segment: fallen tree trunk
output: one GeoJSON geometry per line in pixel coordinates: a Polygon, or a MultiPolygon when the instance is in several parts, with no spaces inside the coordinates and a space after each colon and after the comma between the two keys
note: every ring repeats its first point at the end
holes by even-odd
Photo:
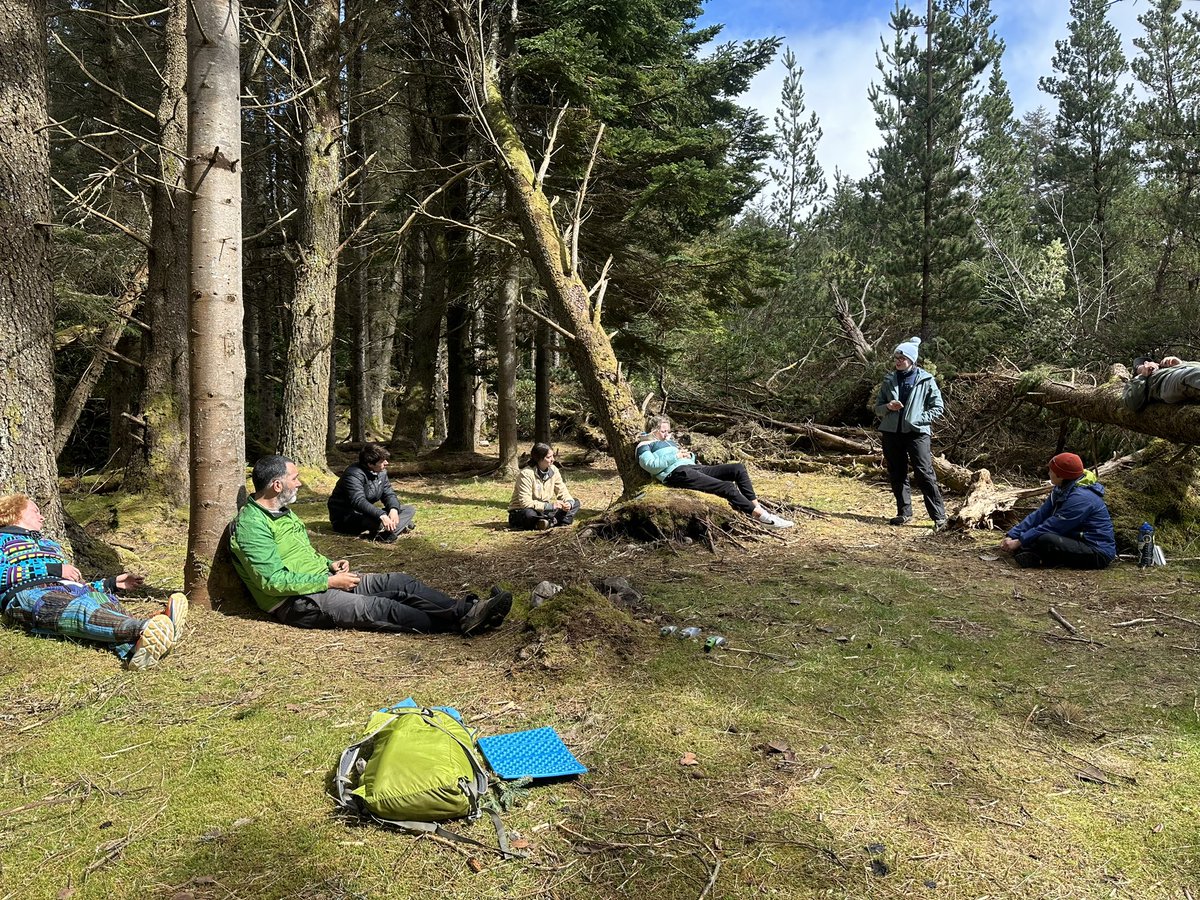
{"type": "MultiPolygon", "coordinates": [[[[972,475],[966,498],[959,512],[952,518],[952,522],[967,528],[994,528],[1001,527],[997,520],[1018,507],[1032,508],[1051,492],[1053,486],[1048,483],[1029,488],[1002,488],[993,483],[989,470],[981,469],[972,475]]],[[[1098,479],[1102,480],[1118,470],[1135,465],[1143,458],[1144,450],[1111,460],[1097,467],[1096,472],[1098,479]]]]}
{"type": "Polygon", "coordinates": [[[1200,444],[1200,405],[1149,403],[1139,412],[1130,411],[1122,401],[1123,382],[1118,381],[1096,386],[1087,386],[1062,382],[1031,373],[1019,376],[1008,374],[991,375],[987,377],[1010,380],[1015,386],[1017,394],[1023,399],[1063,415],[1098,423],[1118,426],[1139,433],[1162,438],[1177,444],[1200,444]]]}

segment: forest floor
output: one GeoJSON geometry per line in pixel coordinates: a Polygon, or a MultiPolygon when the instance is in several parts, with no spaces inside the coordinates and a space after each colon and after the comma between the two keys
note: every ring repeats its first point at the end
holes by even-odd
{"type": "MultiPolygon", "coordinates": [[[[579,539],[577,529],[512,534],[503,527],[511,485],[487,478],[397,478],[400,497],[418,506],[418,530],[390,548],[331,535],[323,502],[333,478],[312,476],[296,507],[323,552],[367,571],[404,570],[454,594],[502,582],[518,599],[503,628],[480,638],[293,631],[260,617],[194,609],[185,643],[151,672],[130,675],[108,653],[0,629],[0,898],[385,898],[592,898],[899,897],[1200,898],[1200,696],[1200,569],[1188,562],[1142,573],[1126,562],[1103,574],[1024,571],[990,556],[997,534],[932,535],[927,523],[897,529],[881,524],[892,502],[883,484],[836,476],[754,474],[761,493],[825,511],[826,518],[802,518],[792,533],[741,546],[642,547],[579,539]],[[410,696],[423,705],[453,705],[486,735],[552,725],[590,772],[579,778],[536,787],[504,820],[531,855],[512,862],[438,841],[350,823],[336,813],[325,789],[336,756],[357,737],[372,710],[410,696]],[[530,587],[544,579],[568,585],[620,574],[646,597],[639,611],[581,618],[560,637],[527,630],[530,587]],[[662,623],[692,624],[726,635],[735,651],[703,653],[698,643],[658,637],[662,623]],[[1052,606],[1077,627],[1076,640],[1047,615],[1052,606]]],[[[70,509],[149,577],[156,597],[179,585],[185,522],[142,498],[82,491],[68,498],[70,509]]],[[[605,461],[563,468],[587,520],[620,493],[615,471],[605,461]]],[[[494,837],[485,819],[467,830],[485,843],[494,837]]]]}

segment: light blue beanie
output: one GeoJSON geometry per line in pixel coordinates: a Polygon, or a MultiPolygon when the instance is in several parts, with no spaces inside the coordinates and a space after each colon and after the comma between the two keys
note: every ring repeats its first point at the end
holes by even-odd
{"type": "Polygon", "coordinates": [[[906,357],[915,365],[918,360],[918,348],[921,342],[921,337],[914,336],[907,341],[897,345],[894,352],[902,354],[906,357]]]}

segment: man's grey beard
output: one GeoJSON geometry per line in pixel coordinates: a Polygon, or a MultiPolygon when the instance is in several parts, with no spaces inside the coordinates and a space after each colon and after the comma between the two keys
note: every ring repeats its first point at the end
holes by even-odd
{"type": "Polygon", "coordinates": [[[289,506],[296,502],[298,494],[298,489],[293,489],[290,491],[280,495],[280,504],[283,506],[289,506]]]}

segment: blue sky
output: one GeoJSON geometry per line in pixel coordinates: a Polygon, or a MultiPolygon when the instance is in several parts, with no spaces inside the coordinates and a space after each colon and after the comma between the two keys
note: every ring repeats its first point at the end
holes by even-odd
{"type": "MultiPolygon", "coordinates": [[[[708,0],[700,25],[722,23],[725,27],[718,41],[739,40],[777,35],[791,47],[804,71],[803,82],[808,110],[816,111],[825,134],[817,153],[831,181],[835,167],[856,179],[869,173],[868,151],[878,145],[879,137],[867,95],[868,86],[879,78],[874,59],[895,3],[891,0],[708,0]]],[[[1055,41],[1068,37],[1069,0],[992,0],[992,10],[997,17],[996,29],[1007,45],[1001,62],[1018,115],[1041,106],[1053,109],[1052,99],[1037,91],[1038,77],[1051,74],[1055,41]]],[[[758,77],[742,101],[762,111],[770,122],[778,101],[784,70],[778,59],[758,77]]],[[[1108,16],[1123,36],[1127,56],[1133,58],[1132,38],[1142,33],[1136,18],[1148,9],[1148,0],[1115,0],[1108,16]]]]}

